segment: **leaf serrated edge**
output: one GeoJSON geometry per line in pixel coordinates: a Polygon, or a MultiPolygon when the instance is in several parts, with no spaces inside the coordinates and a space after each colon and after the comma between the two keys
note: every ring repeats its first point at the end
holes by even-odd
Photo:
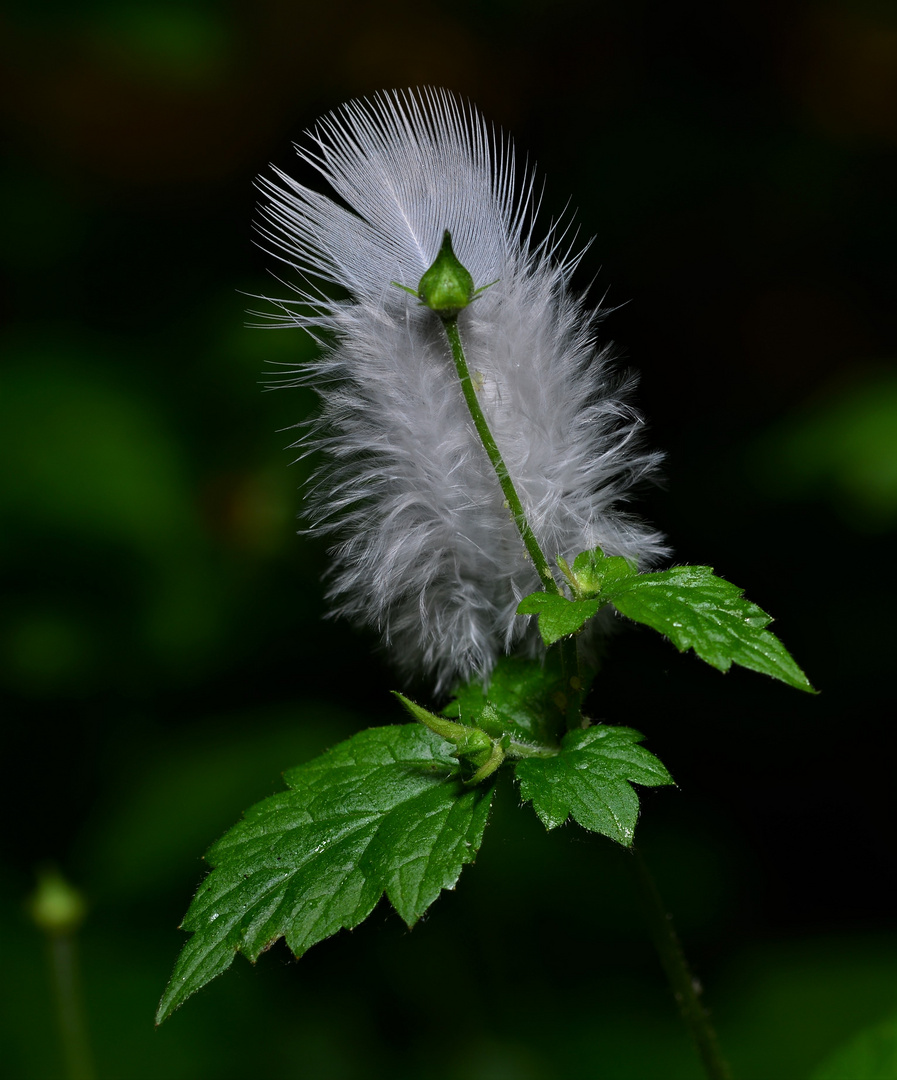
{"type": "MultiPolygon", "coordinates": [[[[644,787],[676,786],[674,780],[659,758],[640,744],[645,737],[635,729],[620,726],[594,725],[588,728],[568,732],[563,738],[560,753],[554,757],[567,769],[571,769],[570,758],[578,754],[592,753],[609,761],[637,767],[640,774],[637,779],[622,774],[605,779],[614,787],[626,789],[635,801],[635,817],[637,821],[641,798],[633,785],[644,787]],[[613,753],[615,746],[622,751],[647,759],[636,764],[625,757],[613,753]],[[597,742],[607,740],[607,750],[591,749],[597,742]],[[643,779],[645,772],[656,777],[650,780],[643,779]]],[[[529,767],[525,761],[520,761],[515,769],[515,776],[520,786],[522,800],[531,804],[536,814],[548,830],[562,826],[571,819],[588,831],[605,836],[623,846],[630,846],[634,836],[636,820],[631,829],[621,822],[609,803],[602,801],[607,815],[615,824],[615,829],[594,829],[577,815],[575,806],[569,805],[564,819],[556,819],[539,807],[537,795],[525,794],[525,789],[533,786],[532,780],[520,775],[521,766],[525,770],[529,767]]]]}
{"type": "MultiPolygon", "coordinates": [[[[410,906],[397,902],[393,888],[388,884],[383,885],[369,909],[356,920],[348,923],[311,942],[299,952],[291,941],[288,927],[275,934],[261,947],[247,952],[243,947],[243,934],[234,931],[245,912],[223,919],[218,936],[210,948],[196,935],[208,930],[208,921],[192,930],[187,929],[192,916],[197,914],[202,906],[201,895],[209,889],[208,880],[223,867],[212,861],[213,854],[235,832],[239,832],[247,821],[246,815],[210,848],[207,858],[212,868],[202,881],[181,925],[191,936],[183,945],[156,1012],[156,1025],[160,1024],[170,1016],[195,993],[229,968],[239,952],[254,964],[259,955],[281,938],[287,939],[288,945],[297,957],[313,946],[345,928],[352,928],[368,917],[382,897],[386,896],[399,915],[410,926],[420,918],[426,908],[418,912],[414,903],[410,906]],[[208,967],[195,985],[184,994],[184,984],[190,984],[198,970],[203,970],[210,959],[208,967]],[[239,939],[228,943],[230,936],[235,936],[239,939]],[[406,917],[414,910],[413,918],[406,917]]],[[[453,888],[462,869],[474,861],[481,845],[490,810],[494,789],[493,785],[463,791],[460,798],[475,802],[471,823],[474,833],[463,840],[465,850],[459,850],[458,873],[452,883],[440,885],[427,907],[446,889],[453,888]]],[[[245,814],[260,813],[262,807],[290,793],[282,792],[261,801],[248,809],[245,814]]],[[[377,730],[394,732],[401,729],[393,728],[368,729],[344,741],[343,745],[377,730]]],[[[296,774],[304,768],[319,762],[338,748],[332,750],[289,772],[296,774]]],[[[459,804],[460,799],[447,808],[450,817],[459,804]]],[[[447,775],[444,780],[454,783],[458,781],[456,775],[447,775]]],[[[417,731],[419,725],[411,724],[402,727],[417,731]]],[[[442,836],[445,831],[444,824],[437,835],[442,836]]],[[[430,763],[422,760],[425,767],[430,763]]]]}
{"type": "MultiPolygon", "coordinates": [[[[778,680],[796,689],[813,694],[818,693],[777,635],[766,628],[775,620],[768,613],[744,597],[744,590],[714,573],[710,566],[682,566],[623,579],[605,594],[608,601],[625,617],[661,633],[682,653],[693,650],[698,657],[724,674],[734,664],[778,680]],[[755,633],[739,640],[744,649],[759,652],[768,662],[762,666],[749,665],[732,656],[723,656],[720,664],[709,658],[692,641],[682,647],[664,631],[643,618],[626,611],[619,601],[640,593],[647,598],[655,585],[677,584],[677,577],[694,576],[694,582],[683,581],[679,585],[686,594],[693,590],[707,589],[709,594],[706,598],[707,605],[731,616],[755,633]],[[767,637],[772,644],[771,652],[763,651],[760,641],[767,637]],[[713,593],[716,589],[720,594],[715,598],[713,593]]],[[[698,604],[683,602],[683,606],[707,618],[698,604]]],[[[682,599],[666,595],[667,599],[682,599]]],[[[728,634],[727,628],[721,627],[728,634]]]]}

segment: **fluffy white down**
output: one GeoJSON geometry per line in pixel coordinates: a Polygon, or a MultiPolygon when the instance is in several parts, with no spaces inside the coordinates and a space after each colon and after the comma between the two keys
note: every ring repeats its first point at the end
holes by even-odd
{"type": "Polygon", "coordinates": [[[641,448],[639,416],[626,401],[634,380],[614,373],[594,338],[598,316],[568,291],[567,280],[580,254],[560,253],[557,227],[538,245],[531,240],[536,208],[531,172],[517,183],[513,147],[470,106],[443,90],[387,93],[348,103],[321,120],[297,154],[326,180],[351,211],[275,170],[276,179],[262,178],[261,230],[268,248],[303,276],[291,299],[276,301],[275,322],[328,333],[319,357],[290,381],[316,387],[323,409],[297,445],[326,450],[326,465],[317,472],[306,506],[313,528],[335,536],[329,594],[336,613],[378,628],[404,673],[431,676],[438,694],[475,674],[488,675],[501,653],[518,647],[532,653],[542,647],[529,618],[514,614],[519,599],[540,586],[465,404],[440,319],[391,282],[416,289],[449,228],[455,251],[478,285],[499,280],[459,315],[459,329],[482,406],[538,541],[550,560],[597,546],[648,565],[664,552],[662,536],[617,508],[632,485],[656,468],[660,455],[641,448]],[[315,279],[345,287],[351,299],[335,301],[316,288],[315,279]]]}

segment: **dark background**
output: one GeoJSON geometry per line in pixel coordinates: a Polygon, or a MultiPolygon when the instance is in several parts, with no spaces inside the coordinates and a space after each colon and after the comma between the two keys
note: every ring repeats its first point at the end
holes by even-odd
{"type": "Polygon", "coordinates": [[[306,468],[283,449],[314,398],[301,390],[260,393],[267,360],[300,362],[308,347],[300,333],[245,330],[243,292],[279,291],[252,241],[253,179],[271,161],[292,168],[291,140],[346,98],[396,86],[443,85],[470,97],[547,176],[544,221],[578,205],[582,237],[597,237],[574,284],[613,307],[604,329],[642,376],[639,401],[667,458],[665,487],[646,491],[640,509],[668,533],[678,560],[711,564],[777,618],[776,629],[822,693],[812,698],[741,670],[723,676],[645,632],[619,633],[591,706],[599,718],[640,728],[680,788],[645,792],[639,838],[705,985],[726,1051],[741,1078],[806,1077],[839,1043],[889,1015],[897,1002],[894,955],[890,665],[897,488],[897,387],[894,300],[897,289],[897,19],[892,5],[861,0],[782,4],[457,2],[453,5],[101,2],[13,7],[0,20],[6,158],[0,172],[3,242],[0,684],[7,797],[0,920],[4,977],[0,1055],[14,1078],[62,1075],[43,941],[24,911],[40,866],[55,865],[85,894],[90,911],[80,936],[87,1013],[100,1077],[531,1078],[682,1078],[700,1075],[634,908],[623,855],[571,826],[550,835],[505,789],[478,861],[411,934],[383,904],[362,928],[318,946],[296,964],[281,943],[252,970],[243,959],[154,1034],[151,1017],[183,938],[176,927],[203,872],[200,853],[252,803],[278,789],[280,772],[366,725],[400,720],[387,691],[398,685],[371,638],[322,619],[323,548],[294,534],[306,468]]]}

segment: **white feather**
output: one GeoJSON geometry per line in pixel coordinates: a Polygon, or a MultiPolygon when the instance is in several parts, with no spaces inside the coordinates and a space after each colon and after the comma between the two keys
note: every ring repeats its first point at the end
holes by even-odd
{"type": "Polygon", "coordinates": [[[459,315],[459,326],[482,406],[533,530],[546,556],[568,558],[594,546],[648,565],[664,553],[662,536],[617,508],[633,484],[655,470],[661,455],[641,449],[639,416],[627,402],[634,380],[612,372],[606,350],[595,345],[596,312],[588,312],[566,283],[582,252],[559,254],[563,236],[555,225],[539,245],[531,238],[536,209],[531,171],[518,185],[512,144],[489,128],[477,111],[443,90],[380,93],[371,100],[350,102],[321,120],[298,155],[320,173],[350,210],[275,171],[276,179],[263,178],[262,232],[271,251],[303,276],[291,299],[277,301],[276,321],[329,336],[319,357],[292,380],[317,387],[323,410],[297,446],[327,451],[327,464],[318,471],[307,502],[313,527],[336,537],[329,594],[337,613],[379,628],[403,672],[430,674],[438,693],[475,674],[487,675],[502,652],[517,647],[536,652],[541,644],[528,619],[514,614],[519,600],[540,585],[468,412],[439,317],[390,283],[415,289],[438,252],[445,228],[451,232],[454,250],[478,286],[499,279],[459,315]],[[332,300],[313,283],[314,279],[346,288],[350,300],[332,300]]]}

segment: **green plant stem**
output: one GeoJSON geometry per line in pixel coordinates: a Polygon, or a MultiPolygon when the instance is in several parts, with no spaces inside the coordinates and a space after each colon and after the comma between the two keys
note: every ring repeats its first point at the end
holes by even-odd
{"type": "Polygon", "coordinates": [[[695,1044],[706,1073],[710,1080],[731,1080],[731,1073],[719,1049],[717,1037],[709,1016],[701,1001],[701,988],[689,968],[669,913],[663,903],[653,877],[639,851],[632,847],[628,861],[650,932],[682,1017],[695,1044]]]}
{"type": "MultiPolygon", "coordinates": [[[[502,490],[526,549],[536,569],[544,589],[550,594],[563,595],[554,577],[549,564],[528,522],[520,499],[481,407],[471,379],[459,332],[457,315],[442,319],[464,396],[478,435],[497,476],[502,490]]],[[[582,686],[575,638],[570,638],[561,642],[561,653],[565,691],[565,712],[567,727],[571,730],[581,725],[582,686]]]]}
{"type": "Polygon", "coordinates": [[[576,638],[572,636],[560,641],[563,679],[564,679],[566,704],[565,714],[567,729],[571,731],[583,727],[582,710],[582,704],[584,696],[581,676],[576,638]]]}
{"type": "Polygon", "coordinates": [[[81,990],[75,933],[47,934],[48,959],[56,998],[57,1019],[65,1065],[65,1074],[68,1080],[94,1080],[95,1075],[88,1042],[86,1018],[81,990]]]}
{"type": "Polygon", "coordinates": [[[461,341],[456,316],[443,321],[466,402],[478,434],[498,478],[502,490],[527,551],[531,558],[545,590],[559,596],[561,591],[555,580],[548,562],[527,520],[523,507],[497,445],[486,420],[473,386],[461,341]]]}

